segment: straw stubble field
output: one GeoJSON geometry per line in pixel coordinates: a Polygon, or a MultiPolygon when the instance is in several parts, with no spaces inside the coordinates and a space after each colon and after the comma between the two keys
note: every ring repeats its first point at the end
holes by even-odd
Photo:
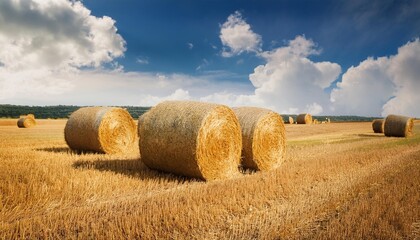
{"type": "Polygon", "coordinates": [[[135,238],[148,239],[268,239],[290,238],[299,239],[406,239],[420,238],[420,124],[416,123],[414,130],[415,136],[408,138],[389,138],[372,132],[371,123],[337,123],[317,125],[286,125],[287,145],[286,160],[278,170],[253,173],[246,171],[244,175],[228,180],[204,182],[149,170],[141,162],[137,151],[115,156],[89,153],[77,154],[70,151],[65,143],[63,135],[65,120],[39,120],[36,127],[28,129],[18,129],[16,125],[3,126],[0,119],[0,239],[28,238],[105,239],[135,238]]]}

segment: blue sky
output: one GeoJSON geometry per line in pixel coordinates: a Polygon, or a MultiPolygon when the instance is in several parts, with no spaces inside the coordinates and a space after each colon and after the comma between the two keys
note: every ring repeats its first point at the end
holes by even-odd
{"type": "Polygon", "coordinates": [[[255,32],[263,36],[263,47],[266,51],[282,45],[284,42],[302,34],[316,42],[322,49],[322,53],[313,59],[320,60],[327,60],[339,63],[344,68],[356,65],[369,56],[377,57],[395,54],[398,47],[417,37],[420,30],[420,19],[419,15],[404,13],[413,1],[274,1],[261,0],[249,1],[240,0],[236,1],[210,0],[204,1],[185,1],[151,0],[147,1],[125,0],[121,1],[113,0],[98,1],[94,0],[84,0],[83,3],[97,16],[107,15],[115,19],[118,31],[127,42],[127,51],[124,58],[118,60],[129,70],[138,70],[168,72],[181,72],[191,74],[200,74],[196,70],[204,58],[211,62],[205,70],[227,70],[247,76],[254,67],[262,62],[258,57],[243,55],[228,59],[221,58],[219,52],[222,46],[219,36],[220,27],[229,15],[239,10],[255,32]],[[140,66],[136,62],[136,58],[147,59],[150,64],[140,66]],[[193,43],[193,49],[189,48],[188,43],[193,43]],[[242,58],[241,64],[235,64],[242,58]]]}
{"type": "Polygon", "coordinates": [[[0,103],[45,105],[66,104],[93,105],[153,105],[167,98],[216,102],[228,105],[251,105],[265,107],[284,113],[310,112],[314,114],[334,114],[376,116],[398,113],[420,117],[420,112],[414,103],[420,100],[416,93],[420,91],[419,58],[414,54],[419,50],[420,20],[420,2],[415,0],[403,1],[380,0],[366,1],[272,1],[170,0],[85,0],[81,2],[28,0],[17,1],[5,0],[0,6],[0,43],[10,47],[0,52],[0,103]]]}

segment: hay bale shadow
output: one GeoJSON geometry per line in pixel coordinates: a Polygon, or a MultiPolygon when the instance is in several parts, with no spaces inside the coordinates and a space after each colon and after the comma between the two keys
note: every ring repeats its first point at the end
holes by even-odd
{"type": "Polygon", "coordinates": [[[180,183],[189,182],[200,181],[199,179],[191,178],[158,171],[150,169],[141,161],[138,159],[132,159],[124,160],[116,159],[114,160],[106,160],[84,161],[80,160],[75,162],[72,166],[76,169],[94,169],[99,171],[104,172],[110,171],[118,174],[122,174],[127,176],[141,180],[159,179],[159,181],[172,181],[180,183]]]}
{"type": "Polygon", "coordinates": [[[48,147],[46,148],[38,148],[34,150],[39,151],[40,151],[56,153],[73,153],[73,150],[69,149],[71,148],[65,147],[48,147]]]}
{"type": "Polygon", "coordinates": [[[34,150],[39,151],[41,151],[55,153],[63,153],[80,155],[87,154],[100,154],[102,155],[106,153],[101,153],[93,151],[81,150],[73,150],[68,147],[48,147],[46,148],[38,148],[34,150]]]}
{"type": "Polygon", "coordinates": [[[372,137],[385,138],[385,135],[382,133],[367,133],[363,134],[357,134],[357,136],[362,137],[372,137]]]}

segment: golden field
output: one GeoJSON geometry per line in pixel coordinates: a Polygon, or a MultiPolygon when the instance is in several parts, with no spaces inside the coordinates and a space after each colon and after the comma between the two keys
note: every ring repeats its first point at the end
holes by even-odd
{"type": "Polygon", "coordinates": [[[313,125],[286,125],[287,149],[286,162],[277,170],[266,172],[256,172],[244,171],[244,175],[233,179],[207,182],[175,176],[150,170],[141,163],[138,148],[124,155],[77,154],[69,150],[64,140],[64,127],[67,120],[37,120],[38,124],[35,128],[17,129],[16,120],[0,120],[0,239],[416,239],[420,239],[420,123],[416,122],[413,138],[391,138],[373,133],[371,123],[337,123],[313,125]]]}

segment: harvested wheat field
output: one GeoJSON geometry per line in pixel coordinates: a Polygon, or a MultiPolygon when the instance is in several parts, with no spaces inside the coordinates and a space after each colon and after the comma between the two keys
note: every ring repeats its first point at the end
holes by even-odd
{"type": "Polygon", "coordinates": [[[139,161],[139,152],[115,155],[92,153],[77,154],[69,149],[64,140],[65,120],[38,120],[39,124],[35,128],[21,129],[14,125],[2,124],[0,119],[0,239],[223,239],[415,239],[420,237],[420,122],[415,122],[414,135],[408,138],[387,137],[373,133],[371,122],[357,123],[337,123],[313,125],[285,125],[287,140],[287,152],[285,161],[280,168],[266,172],[247,172],[231,179],[206,182],[150,170],[139,161]]]}

